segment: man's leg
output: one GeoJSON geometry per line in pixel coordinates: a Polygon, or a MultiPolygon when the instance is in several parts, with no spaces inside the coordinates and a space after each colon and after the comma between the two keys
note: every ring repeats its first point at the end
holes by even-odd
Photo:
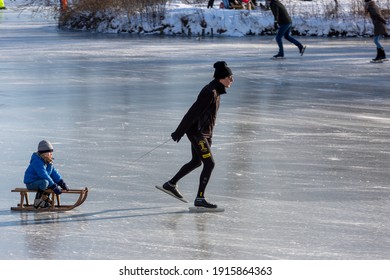
{"type": "Polygon", "coordinates": [[[299,48],[300,53],[301,52],[303,48],[303,45],[297,40],[290,35],[291,29],[291,23],[286,30],[284,34],[284,38],[299,48]]]}
{"type": "Polygon", "coordinates": [[[180,179],[181,179],[188,174],[201,165],[201,161],[191,141],[191,149],[192,157],[190,161],[181,167],[181,169],[177,172],[175,176],[167,182],[163,184],[163,188],[167,191],[168,191],[173,195],[179,198],[183,198],[183,195],[179,192],[177,184],[180,179]]]}
{"type": "Polygon", "coordinates": [[[192,144],[191,147],[191,149],[192,157],[190,161],[181,167],[181,168],[174,177],[170,180],[169,181],[170,183],[175,185],[181,179],[190,173],[201,165],[201,161],[199,157],[192,144]]]}
{"type": "Polygon", "coordinates": [[[199,185],[198,189],[197,196],[193,204],[198,207],[213,208],[217,208],[217,205],[207,202],[205,198],[205,191],[211,176],[212,172],[214,168],[215,164],[211,150],[211,139],[207,139],[203,137],[196,137],[191,140],[194,148],[203,164],[203,168],[199,180],[199,185]]]}
{"type": "Polygon", "coordinates": [[[285,31],[283,27],[286,25],[283,25],[279,27],[277,34],[275,38],[279,48],[279,51],[277,55],[273,57],[284,57],[284,50],[283,45],[282,38],[284,35],[284,33],[285,31]]]}
{"type": "Polygon", "coordinates": [[[209,140],[204,138],[197,139],[197,140],[195,149],[200,157],[203,164],[203,168],[201,173],[200,176],[199,186],[197,196],[199,198],[204,198],[204,196],[205,190],[210,179],[212,172],[214,168],[215,164],[211,150],[211,148],[209,140]]]}

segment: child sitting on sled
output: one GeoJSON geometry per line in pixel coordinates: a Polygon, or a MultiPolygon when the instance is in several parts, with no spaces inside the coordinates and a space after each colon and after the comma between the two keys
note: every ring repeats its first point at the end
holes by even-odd
{"type": "Polygon", "coordinates": [[[48,188],[53,190],[56,195],[62,194],[62,190],[66,191],[69,190],[67,186],[59,172],[54,168],[53,163],[53,146],[49,141],[43,140],[38,144],[38,150],[32,154],[30,162],[25,172],[24,179],[24,183],[29,190],[38,190],[34,202],[34,208],[49,208],[51,200],[50,202],[49,196],[47,192],[45,192],[48,188]]]}

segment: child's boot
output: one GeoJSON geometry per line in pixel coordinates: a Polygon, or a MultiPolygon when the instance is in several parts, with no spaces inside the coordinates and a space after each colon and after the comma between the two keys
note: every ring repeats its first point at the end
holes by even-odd
{"type": "Polygon", "coordinates": [[[50,200],[48,196],[44,191],[39,189],[37,192],[34,202],[34,208],[38,209],[39,208],[48,208],[50,205],[50,200]]]}

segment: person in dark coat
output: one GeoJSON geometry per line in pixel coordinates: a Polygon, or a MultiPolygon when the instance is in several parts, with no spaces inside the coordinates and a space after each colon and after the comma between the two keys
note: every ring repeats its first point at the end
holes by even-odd
{"type": "Polygon", "coordinates": [[[275,29],[278,29],[276,37],[276,40],[279,47],[279,52],[273,58],[277,59],[280,58],[284,58],[284,52],[282,38],[283,36],[287,40],[293,44],[298,47],[300,55],[303,56],[306,46],[302,45],[299,41],[290,36],[290,33],[292,25],[292,20],[285,7],[280,1],[276,0],[269,0],[268,3],[274,16],[274,25],[275,29]]]}
{"type": "Polygon", "coordinates": [[[213,8],[214,2],[214,0],[209,0],[208,3],[207,8],[213,8]]]}
{"type": "Polygon", "coordinates": [[[368,13],[373,23],[374,27],[374,42],[376,46],[377,50],[377,54],[376,58],[373,59],[373,61],[381,61],[386,59],[386,55],[384,49],[380,43],[380,39],[384,37],[384,35],[387,35],[386,21],[383,16],[382,17],[381,11],[377,5],[376,4],[374,0],[365,0],[365,9],[366,13],[368,13]]]}
{"type": "Polygon", "coordinates": [[[199,185],[197,195],[193,205],[208,208],[217,208],[217,205],[207,202],[205,198],[205,190],[215,165],[211,148],[213,131],[216,121],[217,112],[219,108],[221,95],[225,94],[227,89],[232,85],[233,81],[232,71],[224,61],[219,61],[213,64],[215,69],[214,74],[214,79],[210,83],[203,87],[196,100],[185,115],[175,131],[171,135],[172,139],[177,143],[186,134],[191,144],[191,149],[192,157],[190,161],[181,167],[175,176],[163,185],[164,189],[177,198],[184,198],[178,189],[177,182],[185,176],[203,164],[203,168],[200,175],[199,185]]]}

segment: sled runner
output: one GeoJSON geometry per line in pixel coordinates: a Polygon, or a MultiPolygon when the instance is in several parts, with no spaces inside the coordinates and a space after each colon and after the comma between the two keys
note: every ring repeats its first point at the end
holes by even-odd
{"type": "Polygon", "coordinates": [[[53,191],[49,189],[44,192],[49,193],[51,201],[51,205],[47,208],[40,208],[36,209],[33,204],[30,204],[29,197],[28,193],[31,192],[36,193],[36,190],[29,190],[26,188],[16,188],[10,191],[12,192],[16,192],[20,194],[20,201],[16,207],[11,207],[11,210],[18,211],[68,211],[73,209],[83,204],[87,197],[88,193],[88,188],[80,189],[72,189],[67,191],[63,191],[62,194],[57,196],[53,191]],[[60,196],[66,194],[70,194],[79,195],[78,200],[72,205],[62,205],[60,202],[60,196]]]}

